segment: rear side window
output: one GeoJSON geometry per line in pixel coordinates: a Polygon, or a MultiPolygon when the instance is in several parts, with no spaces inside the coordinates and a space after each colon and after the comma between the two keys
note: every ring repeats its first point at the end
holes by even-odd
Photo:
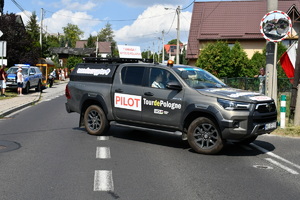
{"type": "Polygon", "coordinates": [[[145,67],[124,67],[122,70],[122,80],[123,84],[137,85],[142,86],[143,79],[143,75],[145,70],[145,67]]]}
{"type": "Polygon", "coordinates": [[[30,68],[30,73],[31,73],[35,74],[36,72],[34,68],[30,68]]]}

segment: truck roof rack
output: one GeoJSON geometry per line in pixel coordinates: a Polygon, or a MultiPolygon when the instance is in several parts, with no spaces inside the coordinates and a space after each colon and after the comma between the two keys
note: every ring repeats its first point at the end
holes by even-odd
{"type": "Polygon", "coordinates": [[[137,63],[141,62],[146,63],[152,63],[153,61],[153,59],[143,59],[127,58],[110,58],[94,57],[84,57],[83,59],[84,63],[137,63]]]}

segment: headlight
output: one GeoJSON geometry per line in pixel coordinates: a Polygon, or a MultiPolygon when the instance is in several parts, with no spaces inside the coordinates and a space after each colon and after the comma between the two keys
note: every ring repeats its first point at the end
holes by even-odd
{"type": "Polygon", "coordinates": [[[250,105],[249,103],[239,102],[227,100],[221,99],[218,98],[218,102],[224,109],[229,110],[249,110],[250,105]]]}

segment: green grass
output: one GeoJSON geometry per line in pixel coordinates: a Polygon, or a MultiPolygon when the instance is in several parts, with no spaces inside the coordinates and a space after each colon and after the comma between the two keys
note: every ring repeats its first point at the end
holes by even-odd
{"type": "Polygon", "coordinates": [[[0,96],[0,100],[7,99],[9,99],[17,96],[17,92],[15,91],[6,91],[5,93],[6,97],[0,96]]]}
{"type": "Polygon", "coordinates": [[[279,127],[274,131],[270,134],[282,136],[296,137],[300,137],[300,126],[295,126],[291,124],[287,124],[284,129],[279,127]]]}

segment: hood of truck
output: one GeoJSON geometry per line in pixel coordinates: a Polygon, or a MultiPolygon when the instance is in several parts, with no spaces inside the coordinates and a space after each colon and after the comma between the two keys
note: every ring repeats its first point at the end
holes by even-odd
{"type": "Polygon", "coordinates": [[[246,102],[253,102],[268,101],[272,101],[272,98],[269,97],[259,93],[255,92],[248,91],[234,88],[208,88],[204,89],[200,89],[197,91],[204,95],[211,96],[215,96],[213,97],[219,98],[237,101],[246,102]]]}

